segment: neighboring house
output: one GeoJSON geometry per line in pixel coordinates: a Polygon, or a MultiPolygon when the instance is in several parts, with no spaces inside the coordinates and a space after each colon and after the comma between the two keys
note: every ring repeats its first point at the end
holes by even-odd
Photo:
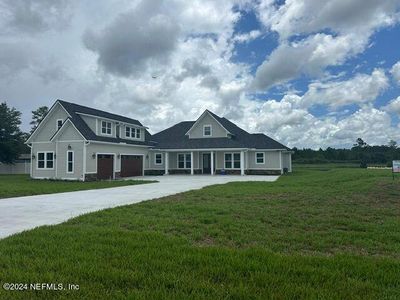
{"type": "Polygon", "coordinates": [[[0,174],[30,174],[31,155],[29,154],[22,154],[18,157],[19,158],[13,162],[15,163],[10,164],[6,164],[0,163],[0,174]]]}
{"type": "Polygon", "coordinates": [[[30,172],[32,178],[48,178],[82,180],[109,179],[146,175],[181,174],[281,174],[285,168],[291,172],[291,150],[285,146],[263,134],[250,134],[226,119],[218,116],[207,110],[195,121],[181,122],[152,136],[138,120],[63,101],[57,100],[44,119],[26,142],[31,148],[32,163],[30,172]]]}

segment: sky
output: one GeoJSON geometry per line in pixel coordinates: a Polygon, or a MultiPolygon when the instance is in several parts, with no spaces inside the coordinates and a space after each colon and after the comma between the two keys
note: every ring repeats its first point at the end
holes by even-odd
{"type": "Polygon", "coordinates": [[[66,0],[0,0],[0,100],[22,112],[22,129],[28,132],[32,111],[40,106],[51,106],[57,98],[138,119],[154,133],[185,120],[196,120],[206,108],[227,118],[252,133],[262,132],[291,147],[304,148],[351,147],[359,136],[369,144],[386,144],[392,139],[400,143],[400,0],[288,0],[284,1],[210,0],[145,0],[141,1],[123,0],[72,1],[66,0]]]}

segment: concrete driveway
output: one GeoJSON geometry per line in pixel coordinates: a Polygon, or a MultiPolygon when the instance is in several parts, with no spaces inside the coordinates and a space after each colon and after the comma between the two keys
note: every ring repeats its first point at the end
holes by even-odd
{"type": "Polygon", "coordinates": [[[192,176],[168,175],[170,176],[156,176],[136,177],[133,179],[156,180],[160,182],[147,184],[103,189],[71,192],[43,195],[30,196],[0,199],[0,239],[13,234],[39,226],[46,225],[58,224],[82,214],[113,207],[129,204],[137,203],[143,201],[162,197],[190,190],[199,189],[206,186],[216,184],[221,184],[238,181],[275,181],[280,176],[208,176],[204,175],[192,176]]]}

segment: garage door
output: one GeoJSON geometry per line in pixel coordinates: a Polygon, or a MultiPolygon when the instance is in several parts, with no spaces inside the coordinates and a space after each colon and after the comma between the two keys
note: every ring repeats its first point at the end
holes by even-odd
{"type": "Polygon", "coordinates": [[[97,179],[113,179],[113,163],[114,165],[113,159],[113,155],[98,154],[97,157],[97,179]]]}
{"type": "Polygon", "coordinates": [[[121,171],[120,176],[123,177],[142,176],[143,174],[143,158],[142,156],[134,155],[122,155],[121,158],[121,171]]]}

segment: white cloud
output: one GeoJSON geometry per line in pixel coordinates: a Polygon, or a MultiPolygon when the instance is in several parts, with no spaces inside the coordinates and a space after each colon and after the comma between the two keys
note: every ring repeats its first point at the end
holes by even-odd
{"type": "Polygon", "coordinates": [[[275,4],[273,0],[263,0],[258,7],[259,18],[267,28],[278,33],[281,40],[280,45],[269,56],[257,70],[253,86],[257,90],[267,89],[275,85],[284,83],[303,74],[315,77],[319,72],[327,67],[342,64],[348,59],[362,52],[368,46],[370,37],[374,32],[382,27],[391,25],[399,21],[399,4],[397,0],[380,1],[370,0],[355,0],[351,1],[333,0],[328,1],[312,0],[288,0],[281,6],[275,4]],[[289,42],[289,38],[294,36],[301,39],[295,42],[289,42]],[[319,33],[324,30],[333,33],[319,33]]]}
{"type": "Polygon", "coordinates": [[[278,46],[264,62],[258,67],[253,84],[254,88],[260,90],[267,89],[272,86],[277,84],[281,84],[302,74],[315,76],[322,73],[323,69],[328,66],[342,64],[349,56],[353,56],[361,52],[369,41],[360,38],[354,35],[339,36],[335,37],[331,35],[321,33],[313,35],[299,42],[284,42],[278,46]]]}
{"type": "Polygon", "coordinates": [[[233,41],[237,42],[238,43],[247,43],[251,41],[256,39],[261,36],[261,31],[259,30],[252,30],[252,31],[245,33],[238,34],[233,37],[233,41]]]}
{"type": "Polygon", "coordinates": [[[352,114],[346,116],[328,117],[317,118],[305,109],[300,107],[299,102],[302,97],[290,95],[283,97],[282,101],[271,100],[260,102],[249,101],[244,104],[244,114],[243,119],[250,122],[251,129],[258,132],[264,132],[290,146],[317,148],[322,147],[350,147],[358,137],[361,137],[370,144],[386,144],[389,139],[400,139],[400,135],[399,128],[391,127],[391,119],[389,114],[384,111],[373,108],[368,106],[360,109],[352,114]]]}
{"type": "Polygon", "coordinates": [[[388,80],[383,69],[375,69],[370,75],[366,74],[358,74],[348,80],[323,82],[317,81],[308,85],[308,90],[304,95],[301,100],[303,106],[308,107],[317,104],[324,104],[334,109],[343,106],[351,104],[361,104],[373,102],[388,86],[388,80]]]}
{"type": "Polygon", "coordinates": [[[391,73],[393,77],[397,83],[398,84],[400,85],[400,62],[399,60],[396,64],[395,63],[391,69],[391,73]]]}
{"type": "Polygon", "coordinates": [[[370,31],[383,26],[387,26],[393,24],[398,21],[398,10],[400,3],[396,0],[377,1],[375,0],[354,0],[350,1],[336,0],[329,0],[325,1],[315,0],[286,0],[282,6],[274,4],[274,0],[264,0],[259,4],[258,12],[260,19],[264,25],[279,33],[281,38],[284,39],[294,35],[314,33],[319,31],[328,29],[332,30],[336,33],[343,34],[355,33],[360,34],[369,34],[370,31]]]}
{"type": "Polygon", "coordinates": [[[400,96],[392,100],[386,105],[382,108],[386,111],[390,113],[395,113],[399,115],[400,115],[400,96]]]}

